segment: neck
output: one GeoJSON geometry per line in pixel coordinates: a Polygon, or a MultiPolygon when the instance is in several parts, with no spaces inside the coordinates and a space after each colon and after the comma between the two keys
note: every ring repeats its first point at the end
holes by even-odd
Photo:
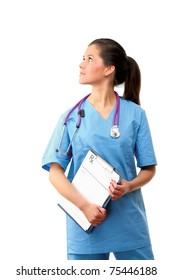
{"type": "Polygon", "coordinates": [[[116,96],[113,89],[104,91],[98,90],[92,90],[92,92],[88,99],[94,106],[99,108],[112,107],[115,105],[116,101],[116,96]]]}

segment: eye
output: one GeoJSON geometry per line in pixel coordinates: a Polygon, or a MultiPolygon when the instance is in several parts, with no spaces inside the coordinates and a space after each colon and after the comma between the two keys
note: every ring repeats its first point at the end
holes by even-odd
{"type": "Polygon", "coordinates": [[[88,57],[83,56],[83,61],[85,61],[87,59],[88,62],[92,62],[93,61],[93,57],[92,56],[88,56],[88,57]]]}
{"type": "Polygon", "coordinates": [[[89,56],[88,58],[89,62],[93,61],[93,57],[89,56]]]}

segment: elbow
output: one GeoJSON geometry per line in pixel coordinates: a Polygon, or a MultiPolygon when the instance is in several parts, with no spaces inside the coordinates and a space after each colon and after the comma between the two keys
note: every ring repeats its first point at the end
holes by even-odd
{"type": "Polygon", "coordinates": [[[156,173],[156,166],[154,165],[152,166],[151,167],[152,177],[154,177],[156,173]]]}
{"type": "Polygon", "coordinates": [[[148,172],[149,180],[150,180],[155,176],[156,172],[156,165],[153,165],[149,166],[141,167],[143,168],[141,169],[148,172]]]}

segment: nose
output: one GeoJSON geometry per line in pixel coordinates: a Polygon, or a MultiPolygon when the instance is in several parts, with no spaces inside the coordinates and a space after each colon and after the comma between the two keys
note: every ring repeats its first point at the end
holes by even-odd
{"type": "Polygon", "coordinates": [[[84,68],[84,59],[79,65],[80,68],[84,68]]]}

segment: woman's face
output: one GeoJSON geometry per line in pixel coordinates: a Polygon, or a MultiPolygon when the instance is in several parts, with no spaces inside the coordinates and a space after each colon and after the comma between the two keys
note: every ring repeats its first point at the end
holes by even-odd
{"type": "Polygon", "coordinates": [[[89,84],[93,86],[101,84],[105,78],[105,75],[107,67],[104,65],[104,61],[103,60],[100,56],[99,54],[99,50],[97,46],[93,44],[87,48],[85,53],[83,57],[83,61],[81,62],[79,66],[80,68],[80,73],[79,82],[82,84],[89,84]]]}

